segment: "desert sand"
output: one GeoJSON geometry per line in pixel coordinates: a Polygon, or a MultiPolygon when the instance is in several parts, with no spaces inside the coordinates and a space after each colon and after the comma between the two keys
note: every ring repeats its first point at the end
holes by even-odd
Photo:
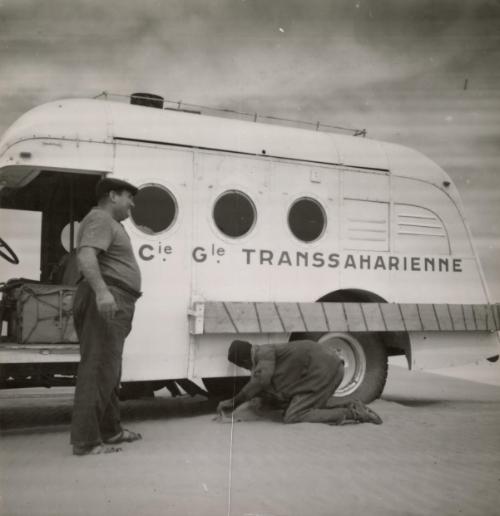
{"type": "Polygon", "coordinates": [[[396,516],[441,515],[488,516],[500,513],[500,387],[425,373],[414,373],[392,366],[383,398],[372,405],[385,421],[381,427],[369,424],[334,427],[318,424],[285,425],[268,421],[222,424],[212,421],[214,403],[201,397],[174,399],[165,396],[152,400],[128,401],[123,404],[123,416],[127,426],[143,433],[144,440],[125,445],[122,453],[89,457],[72,457],[67,435],[72,399],[70,390],[4,391],[0,396],[2,438],[0,442],[0,513],[4,516],[84,516],[91,515],[192,516],[233,515],[249,516],[392,515],[396,516]]]}

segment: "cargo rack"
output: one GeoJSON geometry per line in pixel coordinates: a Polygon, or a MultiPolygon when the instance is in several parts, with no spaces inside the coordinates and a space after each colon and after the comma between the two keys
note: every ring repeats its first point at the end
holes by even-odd
{"type": "Polygon", "coordinates": [[[317,131],[326,131],[350,133],[354,136],[366,137],[367,133],[367,129],[359,129],[333,125],[319,121],[313,122],[292,119],[269,115],[239,111],[233,109],[216,107],[190,103],[185,102],[181,100],[172,100],[156,95],[143,93],[125,94],[114,93],[106,91],[103,91],[92,98],[96,99],[103,98],[107,100],[116,98],[119,99],[128,99],[132,104],[134,99],[138,101],[142,100],[146,102],[153,100],[161,105],[153,106],[166,110],[170,110],[186,112],[194,114],[218,115],[230,118],[235,118],[257,122],[261,122],[280,125],[287,125],[304,128],[317,131]]]}

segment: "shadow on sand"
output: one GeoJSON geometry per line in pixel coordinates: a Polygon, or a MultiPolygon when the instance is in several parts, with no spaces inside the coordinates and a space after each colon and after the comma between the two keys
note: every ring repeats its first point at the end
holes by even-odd
{"type": "MultiPolygon", "coordinates": [[[[45,397],[30,397],[20,398],[17,404],[15,398],[0,400],[0,434],[9,434],[38,432],[64,425],[64,431],[71,421],[73,399],[71,395],[63,396],[51,396],[45,397]]],[[[121,414],[123,421],[152,420],[192,417],[216,413],[217,399],[208,399],[202,396],[196,396],[192,397],[185,395],[176,398],[159,396],[155,398],[128,400],[121,403],[121,414]]]]}

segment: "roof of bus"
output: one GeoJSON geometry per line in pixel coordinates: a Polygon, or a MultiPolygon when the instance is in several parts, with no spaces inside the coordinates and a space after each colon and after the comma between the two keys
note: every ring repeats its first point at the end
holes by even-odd
{"type": "Polygon", "coordinates": [[[0,155],[9,146],[20,140],[35,138],[64,139],[68,140],[112,142],[118,139],[185,146],[255,155],[264,155],[296,160],[388,171],[392,174],[420,179],[442,186],[443,181],[449,181],[447,174],[433,162],[417,151],[401,146],[360,137],[349,136],[332,133],[196,114],[173,110],[164,110],[111,101],[90,99],[66,99],[41,105],[25,113],[8,130],[0,142],[0,155]]]}

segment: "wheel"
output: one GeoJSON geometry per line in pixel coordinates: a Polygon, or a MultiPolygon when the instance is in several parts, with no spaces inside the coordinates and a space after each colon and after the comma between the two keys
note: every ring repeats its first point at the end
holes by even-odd
{"type": "Polygon", "coordinates": [[[333,397],[344,400],[356,398],[365,403],[369,403],[380,396],[386,383],[388,367],[387,353],[385,347],[377,335],[366,333],[327,333],[323,334],[309,334],[307,338],[318,341],[329,352],[339,354],[344,361],[345,372],[343,380],[333,397]]]}
{"type": "Polygon", "coordinates": [[[223,398],[230,398],[239,392],[248,381],[249,377],[244,376],[240,377],[229,377],[207,378],[202,378],[207,391],[211,396],[223,398]]]}

